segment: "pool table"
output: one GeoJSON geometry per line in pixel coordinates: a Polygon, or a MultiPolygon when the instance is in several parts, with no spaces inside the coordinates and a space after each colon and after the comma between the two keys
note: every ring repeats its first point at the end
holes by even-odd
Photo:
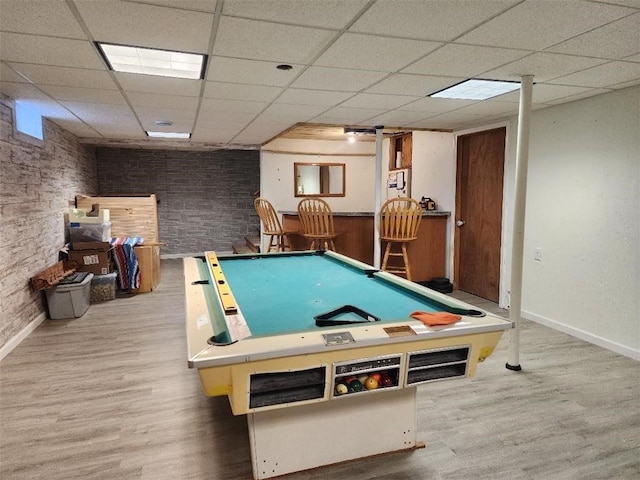
{"type": "Polygon", "coordinates": [[[404,279],[336,253],[308,251],[281,253],[219,256],[212,252],[184,259],[184,273],[188,366],[197,370],[205,395],[228,397],[234,415],[247,414],[254,479],[261,479],[372,455],[422,447],[416,436],[416,387],[435,381],[463,379],[474,374],[478,363],[492,353],[504,330],[511,328],[510,322],[404,279]],[[461,316],[454,324],[429,326],[409,316],[414,312],[449,312],[461,316]]]}

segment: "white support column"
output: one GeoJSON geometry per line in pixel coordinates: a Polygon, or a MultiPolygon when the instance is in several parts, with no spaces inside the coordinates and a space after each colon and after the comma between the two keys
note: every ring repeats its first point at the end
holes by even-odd
{"type": "Polygon", "coordinates": [[[376,126],[376,148],[375,171],[374,209],[374,258],[373,265],[376,269],[380,269],[380,257],[381,250],[380,237],[379,214],[381,206],[382,161],[383,126],[376,126]]]}
{"type": "Polygon", "coordinates": [[[510,291],[510,319],[513,324],[513,328],[510,332],[508,358],[506,365],[507,369],[517,371],[521,370],[519,359],[522,285],[525,216],[529,144],[530,122],[532,98],[533,75],[522,75],[521,83],[517,139],[515,195],[512,246],[511,276],[510,291]]]}

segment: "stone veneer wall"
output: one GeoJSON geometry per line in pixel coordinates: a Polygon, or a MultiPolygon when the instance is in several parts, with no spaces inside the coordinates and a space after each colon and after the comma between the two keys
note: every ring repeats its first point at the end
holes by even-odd
{"type": "Polygon", "coordinates": [[[97,148],[96,153],[98,165],[99,191],[100,195],[154,193],[158,199],[159,233],[160,241],[165,245],[161,250],[161,256],[199,254],[207,250],[230,252],[233,243],[242,242],[246,234],[256,235],[261,225],[253,204],[253,194],[260,189],[260,177],[259,150],[247,150],[183,151],[122,148],[97,148]]]}
{"type": "Polygon", "coordinates": [[[42,292],[32,292],[29,281],[31,277],[58,261],[58,252],[65,242],[65,215],[77,194],[96,194],[98,185],[95,155],[93,149],[80,145],[75,136],[48,120],[44,120],[44,142],[34,141],[21,134],[14,133],[13,124],[12,101],[0,93],[0,349],[34,321],[40,321],[45,318],[45,302],[42,292]]]}

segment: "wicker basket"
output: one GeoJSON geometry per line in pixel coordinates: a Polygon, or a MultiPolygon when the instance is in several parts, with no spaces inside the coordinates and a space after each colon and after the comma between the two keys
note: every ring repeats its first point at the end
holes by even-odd
{"type": "Polygon", "coordinates": [[[56,286],[62,280],[76,271],[77,270],[66,262],[61,261],[51,267],[50,267],[34,276],[31,280],[32,285],[35,290],[44,290],[56,286]]]}

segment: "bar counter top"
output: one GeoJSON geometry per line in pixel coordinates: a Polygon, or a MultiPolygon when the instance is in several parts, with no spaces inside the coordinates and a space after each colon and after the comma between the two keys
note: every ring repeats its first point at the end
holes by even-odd
{"type": "MultiPolygon", "coordinates": [[[[333,211],[333,216],[351,216],[356,217],[360,216],[365,217],[370,217],[374,216],[375,212],[349,212],[333,211]]],[[[443,216],[447,217],[450,216],[450,212],[448,211],[433,210],[431,211],[423,210],[422,216],[443,216]]],[[[297,211],[279,211],[277,212],[283,215],[298,215],[297,211]]]]}

